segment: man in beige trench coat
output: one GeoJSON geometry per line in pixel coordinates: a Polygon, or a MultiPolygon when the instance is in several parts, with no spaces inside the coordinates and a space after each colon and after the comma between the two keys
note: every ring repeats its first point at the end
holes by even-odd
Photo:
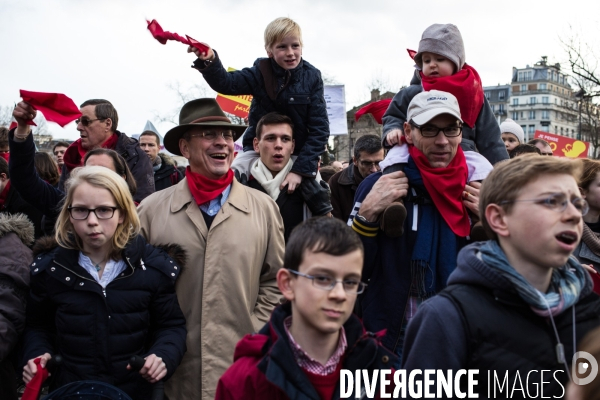
{"type": "Polygon", "coordinates": [[[176,283],[178,299],[187,321],[187,351],[180,366],[165,386],[165,393],[170,400],[213,399],[218,379],[232,363],[235,345],[245,334],[257,331],[268,321],[271,312],[281,298],[274,277],[283,264],[284,248],[283,224],[277,205],[268,195],[244,186],[236,181],[230,168],[234,155],[234,142],[243,132],[245,127],[231,124],[214,99],[197,99],[185,104],[180,113],[180,125],[167,132],[164,139],[166,150],[189,159],[186,178],[176,185],[154,194],[145,199],[138,208],[142,225],[142,233],[151,244],[176,243],[186,249],[188,260],[176,283]]]}

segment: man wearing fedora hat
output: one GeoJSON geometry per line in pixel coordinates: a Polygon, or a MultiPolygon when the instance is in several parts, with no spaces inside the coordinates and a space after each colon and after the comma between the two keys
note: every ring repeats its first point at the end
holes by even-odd
{"type": "Polygon", "coordinates": [[[176,284],[178,299],[187,321],[187,351],[180,366],[165,386],[166,395],[172,399],[213,399],[218,380],[232,362],[235,345],[245,334],[257,331],[268,321],[271,311],[280,299],[275,277],[283,262],[284,248],[283,223],[276,203],[267,195],[237,182],[230,167],[234,157],[234,142],[245,130],[244,126],[231,124],[214,99],[204,98],[185,103],[180,113],[179,125],[165,134],[164,143],[166,149],[189,160],[185,179],[176,185],[151,195],[141,203],[138,209],[143,233],[150,243],[176,242],[184,248],[190,261],[181,274],[176,284]]]}

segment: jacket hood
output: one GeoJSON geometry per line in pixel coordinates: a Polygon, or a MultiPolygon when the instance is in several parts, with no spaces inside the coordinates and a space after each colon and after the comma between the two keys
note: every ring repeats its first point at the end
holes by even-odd
{"type": "Polygon", "coordinates": [[[28,219],[26,215],[20,213],[14,214],[2,213],[0,216],[0,238],[1,238],[12,232],[16,234],[23,244],[29,247],[34,241],[34,224],[28,219]]]}
{"type": "Polygon", "coordinates": [[[495,269],[489,267],[486,263],[482,261],[479,249],[487,242],[477,242],[467,246],[460,250],[457,261],[457,266],[448,279],[448,285],[457,284],[467,284],[485,287],[486,288],[514,291],[513,286],[508,279],[499,274],[495,269]]]}
{"type": "Polygon", "coordinates": [[[175,166],[175,160],[171,157],[168,155],[164,153],[158,153],[158,155],[161,159],[163,164],[175,166]]]}

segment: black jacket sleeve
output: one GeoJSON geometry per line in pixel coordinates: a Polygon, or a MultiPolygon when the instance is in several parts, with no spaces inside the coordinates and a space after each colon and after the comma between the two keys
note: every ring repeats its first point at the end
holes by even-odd
{"type": "Polygon", "coordinates": [[[215,52],[215,59],[206,66],[203,60],[197,59],[192,66],[201,73],[208,84],[211,88],[219,93],[229,95],[236,95],[249,94],[253,95],[253,89],[262,86],[262,81],[259,82],[260,70],[255,66],[236,71],[228,72],[224,67],[216,51],[215,52]]]}
{"type": "Polygon", "coordinates": [[[494,116],[486,97],[484,97],[484,103],[475,124],[475,138],[466,138],[469,139],[474,140],[478,151],[493,165],[500,161],[505,160],[509,158],[505,145],[502,140],[499,126],[497,121],[494,116]]]}
{"type": "Polygon", "coordinates": [[[395,129],[400,129],[403,133],[403,128],[404,122],[407,122],[407,113],[408,107],[413,97],[422,91],[422,87],[420,83],[418,84],[413,84],[399,91],[394,97],[382,119],[383,124],[382,143],[385,148],[392,148],[386,142],[387,133],[395,129]]]}

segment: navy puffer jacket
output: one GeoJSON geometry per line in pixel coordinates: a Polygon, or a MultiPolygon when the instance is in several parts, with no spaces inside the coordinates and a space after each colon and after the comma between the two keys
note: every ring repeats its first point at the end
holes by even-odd
{"type": "Polygon", "coordinates": [[[31,289],[27,304],[27,318],[25,335],[23,365],[29,360],[45,353],[62,354],[63,362],[54,374],[53,389],[71,382],[88,379],[102,381],[116,386],[136,399],[149,399],[150,384],[142,378],[140,374],[126,369],[130,357],[134,355],[146,356],[154,353],[163,359],[167,368],[167,378],[171,376],[180,362],[186,350],[186,334],[185,319],[179,306],[173,285],[181,269],[180,265],[164,251],[148,244],[141,235],[131,241],[122,253],[127,266],[123,273],[103,289],[84,268],[78,265],[79,251],[62,248],[44,238],[37,242],[35,250],[43,252],[35,256],[31,267],[31,289]]]}
{"type": "Polygon", "coordinates": [[[329,125],[324,94],[324,89],[320,71],[303,59],[294,70],[286,70],[281,67],[271,58],[258,58],[252,67],[237,71],[227,72],[215,51],[215,60],[207,65],[198,58],[194,63],[194,67],[200,71],[212,89],[222,94],[233,95],[253,95],[248,118],[248,128],[244,134],[243,143],[244,151],[253,150],[253,140],[256,135],[256,126],[261,117],[270,112],[277,112],[288,116],[294,124],[295,155],[299,156],[290,170],[306,177],[315,178],[319,154],[323,153],[329,137],[329,125]]]}

